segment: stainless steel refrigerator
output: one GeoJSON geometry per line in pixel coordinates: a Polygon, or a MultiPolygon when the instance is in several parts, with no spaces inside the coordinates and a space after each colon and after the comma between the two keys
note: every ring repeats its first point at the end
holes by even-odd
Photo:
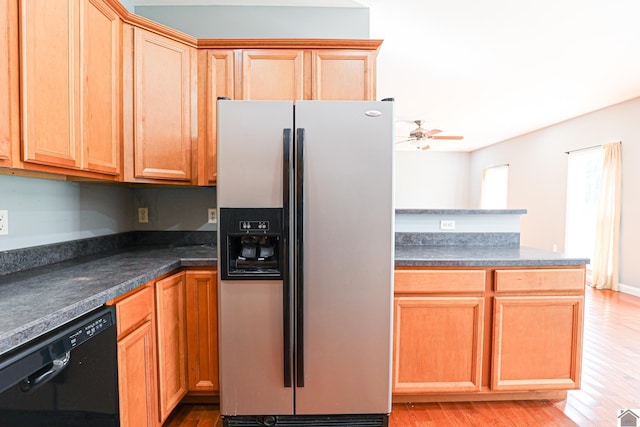
{"type": "Polygon", "coordinates": [[[330,426],[386,426],[391,408],[391,361],[394,237],[394,156],[393,143],[394,121],[393,102],[327,101],[243,101],[218,100],[217,146],[218,259],[220,394],[221,415],[226,426],[297,425],[330,426]]]}

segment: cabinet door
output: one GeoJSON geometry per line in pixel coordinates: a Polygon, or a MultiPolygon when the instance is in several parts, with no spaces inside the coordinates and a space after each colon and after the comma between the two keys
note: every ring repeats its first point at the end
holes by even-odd
{"type": "Polygon", "coordinates": [[[186,273],[187,341],[188,391],[209,394],[218,391],[218,359],[217,336],[217,285],[216,280],[217,276],[216,272],[200,271],[189,271],[186,273]]]}
{"type": "MultiPolygon", "coordinates": [[[[19,88],[18,77],[18,43],[17,28],[18,20],[16,2],[11,0],[0,0],[0,166],[12,167],[12,158],[13,146],[19,138],[18,92],[19,88]]],[[[16,156],[20,155],[18,150],[16,156]]]]}
{"type": "Polygon", "coordinates": [[[493,390],[530,390],[575,389],[580,386],[580,374],[582,339],[583,307],[583,296],[497,296],[494,303],[494,316],[492,370],[491,386],[493,390]]]}
{"type": "Polygon", "coordinates": [[[249,100],[288,100],[295,101],[303,98],[303,86],[304,82],[303,69],[303,50],[270,50],[244,50],[242,56],[242,99],[249,100]]]}
{"type": "Polygon", "coordinates": [[[312,98],[318,100],[375,100],[376,64],[377,51],[337,50],[318,50],[313,52],[313,81],[312,98]]]}
{"type": "Polygon", "coordinates": [[[156,308],[157,330],[158,360],[158,384],[160,408],[160,422],[164,422],[168,416],[186,393],[187,389],[186,362],[185,280],[185,273],[179,273],[156,282],[156,308]]]}
{"type": "Polygon", "coordinates": [[[217,159],[216,155],[217,129],[217,97],[223,97],[234,98],[234,50],[203,50],[199,52],[198,78],[199,82],[198,90],[199,94],[198,99],[199,105],[198,112],[200,149],[204,155],[198,156],[198,185],[212,185],[216,183],[216,169],[217,159]]]}
{"type": "Polygon", "coordinates": [[[193,48],[176,41],[136,27],[134,31],[134,136],[134,170],[135,178],[186,181],[191,179],[192,140],[191,105],[192,62],[195,53],[193,48]]]}
{"type": "Polygon", "coordinates": [[[119,157],[120,153],[119,130],[120,102],[119,78],[120,70],[120,21],[116,13],[101,0],[81,0],[81,65],[82,117],[80,123],[82,130],[83,160],[83,169],[114,175],[119,174],[119,157]]]}
{"type": "Polygon", "coordinates": [[[120,426],[125,427],[137,427],[141,426],[154,427],[157,423],[155,371],[156,371],[154,345],[155,339],[151,320],[147,321],[118,342],[118,369],[120,416],[120,426]]]}
{"type": "Polygon", "coordinates": [[[396,297],[394,306],[395,312],[394,336],[393,393],[456,392],[481,390],[481,368],[483,335],[484,297],[415,297],[396,297]]]}
{"type": "Polygon", "coordinates": [[[80,122],[78,121],[80,80],[77,75],[78,63],[79,0],[50,0],[37,2],[28,0],[21,0],[21,49],[23,150],[24,161],[73,168],[81,168],[80,122]]]}

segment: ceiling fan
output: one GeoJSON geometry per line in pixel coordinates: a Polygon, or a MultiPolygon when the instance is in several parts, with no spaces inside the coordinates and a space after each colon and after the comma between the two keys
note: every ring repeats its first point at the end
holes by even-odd
{"type": "Polygon", "coordinates": [[[416,120],[412,121],[419,127],[411,131],[408,138],[396,142],[397,144],[400,143],[416,141],[420,142],[425,141],[421,144],[417,144],[418,149],[426,150],[430,148],[430,145],[428,144],[428,140],[461,140],[465,137],[461,136],[443,135],[436,135],[443,131],[438,129],[433,129],[429,130],[422,127],[424,120],[416,120]]]}

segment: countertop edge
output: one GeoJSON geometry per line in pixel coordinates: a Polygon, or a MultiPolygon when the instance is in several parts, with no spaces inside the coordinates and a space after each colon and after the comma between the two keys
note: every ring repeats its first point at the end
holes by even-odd
{"type": "Polygon", "coordinates": [[[395,212],[398,215],[414,214],[429,215],[520,215],[527,214],[527,209],[396,209],[395,212]]]}
{"type": "Polygon", "coordinates": [[[114,286],[108,288],[89,297],[75,302],[44,317],[36,319],[10,331],[0,334],[0,357],[27,343],[32,340],[48,333],[85,314],[102,306],[109,301],[126,293],[158,277],[184,267],[213,267],[217,265],[217,258],[192,258],[186,257],[169,261],[159,266],[146,271],[142,274],[128,279],[114,286]]]}

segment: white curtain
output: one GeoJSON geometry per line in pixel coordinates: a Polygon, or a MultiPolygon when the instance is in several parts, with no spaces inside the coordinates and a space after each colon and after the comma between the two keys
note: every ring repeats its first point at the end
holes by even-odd
{"type": "Polygon", "coordinates": [[[618,292],[619,285],[618,281],[619,237],[621,206],[621,142],[616,142],[603,145],[603,163],[599,190],[596,223],[596,232],[595,249],[592,261],[592,286],[598,289],[610,289],[618,292]]]}

